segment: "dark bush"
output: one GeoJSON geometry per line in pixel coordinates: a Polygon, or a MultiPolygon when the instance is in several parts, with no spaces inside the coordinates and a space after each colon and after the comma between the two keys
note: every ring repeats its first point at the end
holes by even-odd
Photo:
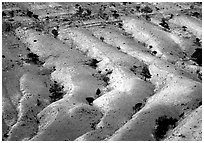
{"type": "Polygon", "coordinates": [[[31,63],[39,65],[43,65],[41,64],[45,63],[39,60],[39,56],[33,53],[29,53],[28,55],[27,53],[27,59],[24,60],[28,63],[31,63]]]}
{"type": "Polygon", "coordinates": [[[154,130],[153,133],[154,136],[157,141],[162,140],[164,138],[165,138],[166,133],[171,129],[173,129],[175,127],[178,120],[171,117],[167,117],[166,115],[164,116],[159,117],[156,121],[156,125],[154,130]]]}
{"type": "Polygon", "coordinates": [[[88,105],[92,105],[94,100],[94,98],[92,97],[86,97],[86,101],[90,104],[88,105]]]}
{"type": "Polygon", "coordinates": [[[192,55],[191,57],[193,61],[194,61],[200,66],[202,66],[202,49],[198,48],[196,49],[195,50],[195,51],[192,55]]]}
{"type": "Polygon", "coordinates": [[[51,102],[54,102],[59,100],[64,97],[62,96],[66,93],[63,91],[64,86],[59,85],[55,80],[53,84],[52,84],[50,89],[49,90],[50,94],[51,93],[50,99],[51,97],[51,102]]]}

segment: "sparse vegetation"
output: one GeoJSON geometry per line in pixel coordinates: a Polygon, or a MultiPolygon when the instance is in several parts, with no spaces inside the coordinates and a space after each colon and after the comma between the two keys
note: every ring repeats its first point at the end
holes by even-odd
{"type": "Polygon", "coordinates": [[[39,56],[33,53],[28,53],[27,55],[27,59],[25,59],[25,62],[39,65],[43,65],[41,64],[45,63],[39,60],[39,56]]]}
{"type": "Polygon", "coordinates": [[[201,48],[197,48],[195,52],[193,53],[191,57],[193,61],[194,61],[200,66],[202,66],[202,49],[201,48]]]}
{"type": "Polygon", "coordinates": [[[85,61],[85,65],[87,65],[95,69],[97,68],[97,63],[99,63],[99,61],[95,59],[90,59],[92,60],[85,61]]]}
{"type": "Polygon", "coordinates": [[[54,102],[61,99],[62,97],[63,99],[63,95],[66,93],[63,91],[64,86],[62,86],[55,81],[54,82],[53,84],[52,84],[50,89],[49,90],[51,94],[50,99],[51,97],[51,102],[54,102]]]}
{"type": "MultiPolygon", "coordinates": [[[[185,120],[187,115],[202,106],[202,73],[200,69],[202,65],[202,36],[199,35],[202,30],[199,24],[202,19],[202,3],[177,3],[121,2],[90,2],[86,3],[80,2],[68,2],[64,3],[56,2],[44,3],[46,2],[34,3],[2,2],[2,53],[3,91],[2,95],[9,99],[3,102],[3,118],[2,139],[7,140],[74,140],[78,138],[82,140],[155,140],[159,141],[167,139],[167,135],[178,125],[182,125],[180,121],[185,120]],[[178,22],[181,15],[194,18],[199,21],[191,20],[180,24],[171,22],[178,14],[178,22]],[[182,71],[186,65],[197,70],[193,72],[182,71]],[[172,56],[182,64],[181,69],[177,63],[173,65],[171,61],[172,56]],[[15,111],[15,118],[10,109],[6,107],[9,103],[15,111]],[[179,111],[168,115],[163,115],[170,110],[179,111]],[[29,79],[22,78],[25,73],[29,79]],[[168,103],[168,107],[164,105],[164,101],[168,103]],[[11,125],[10,120],[15,120],[11,125]],[[191,26],[185,24],[189,22],[191,26]]],[[[187,139],[188,135],[180,133],[179,137],[187,139]]],[[[202,124],[197,124],[192,127],[199,128],[202,124]]]]}
{"type": "Polygon", "coordinates": [[[163,116],[159,117],[156,121],[156,125],[154,130],[153,133],[154,136],[157,141],[164,139],[166,134],[169,130],[174,128],[175,127],[178,120],[174,118],[165,116],[163,116]]]}

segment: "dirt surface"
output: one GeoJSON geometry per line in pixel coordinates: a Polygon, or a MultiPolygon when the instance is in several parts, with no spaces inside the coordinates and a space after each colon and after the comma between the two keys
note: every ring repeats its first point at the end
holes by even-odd
{"type": "Polygon", "coordinates": [[[2,141],[21,141],[25,140],[38,141],[44,141],[53,140],[57,141],[74,140],[78,141],[119,140],[155,140],[159,141],[166,140],[202,140],[202,122],[201,118],[202,102],[202,2],[184,3],[180,2],[176,3],[118,2],[45,2],[2,2],[2,141]]]}

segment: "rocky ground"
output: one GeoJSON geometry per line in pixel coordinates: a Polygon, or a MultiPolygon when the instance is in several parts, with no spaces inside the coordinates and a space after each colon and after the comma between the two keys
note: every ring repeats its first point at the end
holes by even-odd
{"type": "Polygon", "coordinates": [[[2,140],[12,141],[17,140],[45,141],[52,140],[70,140],[83,141],[88,140],[95,141],[104,140],[108,141],[115,140],[128,140],[185,141],[202,141],[202,2],[184,3],[110,2],[65,3],[61,2],[23,2],[19,3],[11,2],[2,2],[2,140]]]}

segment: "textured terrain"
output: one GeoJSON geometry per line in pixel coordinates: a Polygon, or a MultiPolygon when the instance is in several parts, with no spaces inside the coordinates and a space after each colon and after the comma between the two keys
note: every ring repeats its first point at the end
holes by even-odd
{"type": "Polygon", "coordinates": [[[130,2],[116,3],[40,3],[28,2],[15,3],[3,2],[2,7],[2,139],[9,141],[23,141],[27,140],[36,141],[98,141],[102,140],[109,141],[163,141],[202,141],[202,3],[134,3],[130,2]]]}

